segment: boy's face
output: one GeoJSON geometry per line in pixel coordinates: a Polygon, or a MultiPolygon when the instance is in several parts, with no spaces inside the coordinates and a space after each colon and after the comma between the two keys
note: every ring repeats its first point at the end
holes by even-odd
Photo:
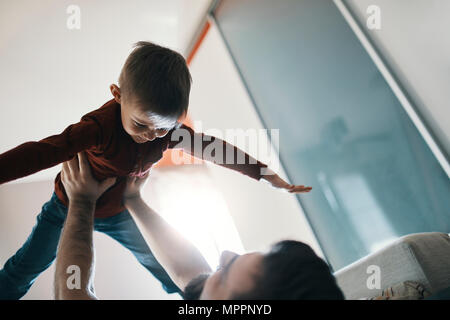
{"type": "Polygon", "coordinates": [[[151,112],[150,108],[145,108],[132,99],[124,99],[120,94],[120,89],[115,85],[111,85],[110,89],[116,101],[121,104],[121,117],[123,128],[131,137],[136,143],[143,143],[155,140],[153,139],[164,137],[168,132],[179,124],[178,119],[160,116],[151,112]]]}

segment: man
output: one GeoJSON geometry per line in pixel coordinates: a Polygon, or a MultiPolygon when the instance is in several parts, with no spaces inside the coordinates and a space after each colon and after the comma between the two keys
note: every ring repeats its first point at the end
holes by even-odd
{"type": "MultiPolygon", "coordinates": [[[[164,268],[176,285],[180,288],[185,299],[343,299],[344,297],[326,263],[316,255],[309,246],[300,242],[290,240],[278,242],[266,253],[255,252],[241,255],[226,251],[221,255],[219,268],[213,272],[200,252],[143,201],[140,192],[148,176],[128,178],[123,203],[133,217],[155,257],[164,268]]],[[[114,178],[99,182],[91,176],[89,164],[84,154],[80,153],[73,159],[63,164],[61,176],[69,201],[69,208],[58,250],[55,274],[55,299],[96,299],[93,283],[94,265],[94,253],[92,237],[95,206],[96,201],[114,182],[114,178]],[[79,286],[68,286],[68,270],[78,270],[80,277],[79,286]]]]}

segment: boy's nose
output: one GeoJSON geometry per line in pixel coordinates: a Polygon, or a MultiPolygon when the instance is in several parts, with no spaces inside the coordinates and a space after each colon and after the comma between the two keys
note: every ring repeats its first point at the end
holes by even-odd
{"type": "Polygon", "coordinates": [[[144,137],[145,139],[150,141],[155,139],[155,135],[154,132],[146,132],[144,135],[144,137]]]}
{"type": "Polygon", "coordinates": [[[159,130],[156,132],[156,136],[160,138],[160,137],[164,137],[166,134],[167,136],[167,134],[169,130],[159,130]]]}

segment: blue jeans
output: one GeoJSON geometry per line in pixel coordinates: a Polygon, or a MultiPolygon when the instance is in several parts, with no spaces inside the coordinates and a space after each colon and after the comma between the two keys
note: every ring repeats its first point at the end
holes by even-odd
{"type": "MultiPolygon", "coordinates": [[[[54,193],[52,199],[43,205],[41,213],[37,217],[37,222],[25,243],[5,264],[0,273],[0,299],[19,299],[25,295],[32,285],[37,277],[51,265],[56,257],[57,247],[68,209],[60,201],[54,193]]],[[[139,262],[161,282],[164,289],[167,293],[181,292],[155,258],[145,241],[128,211],[123,211],[117,215],[106,218],[99,218],[94,220],[94,229],[104,233],[117,241],[132,252],[139,262]]]]}

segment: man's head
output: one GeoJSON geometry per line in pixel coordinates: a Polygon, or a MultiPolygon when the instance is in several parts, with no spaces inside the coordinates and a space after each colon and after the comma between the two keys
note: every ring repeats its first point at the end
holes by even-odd
{"type": "Polygon", "coordinates": [[[298,241],[288,240],[276,243],[268,253],[251,253],[240,256],[227,251],[222,254],[219,269],[211,275],[202,275],[192,280],[185,289],[185,299],[231,299],[235,300],[246,299],[258,299],[265,300],[270,299],[293,300],[317,300],[332,299],[339,300],[344,298],[327,264],[315,254],[313,250],[307,245],[298,241]]]}
{"type": "Polygon", "coordinates": [[[122,69],[119,79],[119,87],[113,84],[109,87],[116,101],[121,104],[121,113],[123,128],[137,143],[143,143],[166,135],[169,130],[177,126],[187,114],[190,89],[192,79],[185,60],[179,53],[152,43],[142,41],[135,44],[135,48],[128,57],[122,69]]]}

